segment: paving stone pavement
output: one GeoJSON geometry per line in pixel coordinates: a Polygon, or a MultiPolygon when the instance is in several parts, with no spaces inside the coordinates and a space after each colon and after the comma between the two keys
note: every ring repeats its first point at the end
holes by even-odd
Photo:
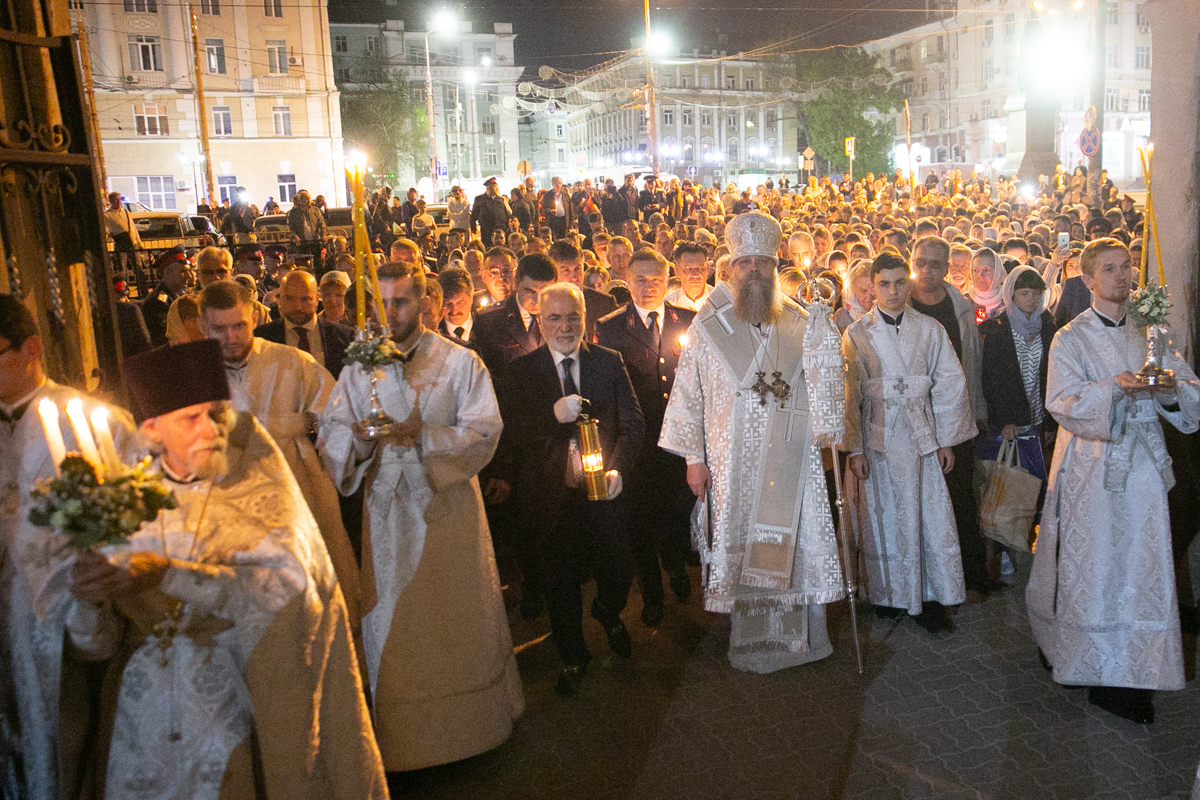
{"type": "MultiPolygon", "coordinates": [[[[836,652],[826,660],[768,675],[743,674],[727,663],[728,617],[704,613],[695,591],[688,605],[670,604],[663,625],[654,632],[640,624],[640,600],[635,593],[624,615],[635,645],[631,662],[609,656],[600,626],[588,620],[587,632],[594,657],[581,696],[564,700],[552,691],[559,667],[550,639],[529,645],[517,655],[528,705],[510,740],[497,750],[454,764],[393,777],[395,798],[513,798],[544,799],[737,798],[743,800],[970,798],[977,800],[1151,800],[1188,797],[1200,758],[1200,689],[1193,679],[1184,691],[1157,693],[1157,722],[1140,727],[1090,707],[1082,690],[1057,686],[1040,666],[1026,616],[1022,589],[1010,588],[977,605],[961,606],[954,614],[955,632],[931,635],[909,620],[880,620],[860,603],[859,626],[865,649],[865,673],[857,675],[845,601],[830,608],[830,633],[836,652]]],[[[514,642],[531,643],[548,631],[545,617],[528,623],[512,615],[514,642]]],[[[1196,640],[1185,636],[1185,648],[1195,663],[1196,640]]]]}

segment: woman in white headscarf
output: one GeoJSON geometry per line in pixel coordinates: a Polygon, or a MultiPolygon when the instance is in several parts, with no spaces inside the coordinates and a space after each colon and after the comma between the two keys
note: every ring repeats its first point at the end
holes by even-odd
{"type": "Polygon", "coordinates": [[[970,298],[983,310],[978,322],[997,317],[1003,310],[1003,285],[1007,276],[1002,255],[986,247],[976,252],[972,258],[970,271],[971,281],[970,298]]]}
{"type": "Polygon", "coordinates": [[[871,309],[875,301],[873,285],[870,272],[874,259],[858,259],[847,271],[843,280],[841,296],[844,304],[833,314],[833,320],[840,332],[844,332],[849,325],[863,316],[871,309]]]}

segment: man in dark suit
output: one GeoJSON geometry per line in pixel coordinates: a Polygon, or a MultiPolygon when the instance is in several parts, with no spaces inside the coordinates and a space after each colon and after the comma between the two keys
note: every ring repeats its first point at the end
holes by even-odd
{"type": "Polygon", "coordinates": [[[486,193],[476,196],[473,203],[470,220],[472,226],[478,225],[481,239],[489,247],[495,230],[507,231],[511,213],[504,198],[499,195],[497,182],[495,178],[489,178],[484,184],[486,193]]]}
{"type": "Polygon", "coordinates": [[[512,294],[514,287],[514,276],[517,263],[517,255],[506,246],[497,246],[489,249],[483,256],[480,272],[480,278],[484,288],[475,292],[474,307],[477,312],[495,307],[503,303],[512,294]]]}
{"type": "Polygon", "coordinates": [[[611,652],[626,659],[631,656],[631,640],[619,614],[625,607],[633,575],[622,474],[634,464],[644,437],[644,420],[619,353],[583,341],[585,305],[580,288],[559,282],[542,290],[539,297],[539,321],[547,344],[511,363],[504,376],[499,394],[504,427],[497,471],[517,487],[521,521],[536,543],[537,561],[555,643],[564,664],[556,689],[563,696],[577,693],[591,655],[584,640],[581,583],[589,575],[596,577],[597,594],[590,615],[604,626],[611,652]],[[585,485],[577,419],[587,400],[586,413],[598,420],[608,499],[589,501],[585,485]]]}
{"type": "Polygon", "coordinates": [[[317,318],[317,284],[312,274],[302,270],[293,270],[285,275],[278,299],[281,318],[255,328],[254,335],[273,342],[293,346],[309,353],[337,379],[342,369],[346,348],[354,338],[354,331],[348,327],[317,318]]]}
{"type": "Polygon", "coordinates": [[[564,238],[574,219],[574,213],[571,195],[562,183],[561,178],[555,175],[552,179],[552,188],[541,195],[539,206],[540,216],[553,233],[553,239],[558,240],[564,238]]]}
{"type": "Polygon", "coordinates": [[[444,336],[449,336],[468,346],[474,341],[474,328],[476,316],[473,306],[474,296],[474,288],[472,280],[467,270],[456,268],[447,268],[438,274],[437,278],[442,290],[442,318],[437,331],[444,336]]]}
{"type": "Polygon", "coordinates": [[[664,303],[670,265],[658,252],[644,248],[633,255],[628,268],[631,302],[597,323],[596,342],[621,353],[646,422],[646,435],[634,469],[626,483],[630,500],[632,548],[643,595],[642,621],[649,627],[656,627],[663,619],[664,593],[659,565],[659,555],[677,600],[684,603],[692,593],[684,560],[689,548],[689,514],[695,500],[687,485],[685,460],[659,448],[657,444],[682,345],[695,312],[664,303]]]}
{"type": "MultiPolygon", "coordinates": [[[[520,259],[517,266],[515,291],[502,303],[476,316],[474,346],[489,370],[494,385],[499,386],[509,365],[518,358],[534,351],[543,344],[538,321],[538,293],[556,281],[554,262],[544,255],[534,254],[520,259]]],[[[533,543],[520,527],[517,517],[517,498],[510,493],[511,485],[497,478],[495,467],[491,464],[478,475],[484,489],[485,507],[502,575],[511,571],[514,560],[521,574],[520,612],[528,620],[539,616],[543,608],[541,591],[537,578],[533,543]]]]}
{"type": "Polygon", "coordinates": [[[582,252],[573,241],[562,239],[551,244],[548,250],[548,255],[555,265],[558,281],[573,284],[581,288],[585,299],[586,311],[586,323],[585,338],[588,342],[594,341],[595,326],[597,321],[617,309],[618,304],[612,296],[583,286],[583,276],[584,272],[582,252]]]}

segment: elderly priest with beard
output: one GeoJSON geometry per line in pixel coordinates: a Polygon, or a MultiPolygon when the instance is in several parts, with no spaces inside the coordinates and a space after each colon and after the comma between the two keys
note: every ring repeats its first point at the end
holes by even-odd
{"type": "Polygon", "coordinates": [[[347,798],[387,798],[386,784],[356,666],[344,601],[315,521],[279,449],[249,412],[231,412],[220,345],[209,340],[159,349],[125,362],[124,373],[135,416],[179,504],[143,526],[126,543],[77,556],[70,574],[71,593],[92,608],[94,624],[69,630],[73,648],[98,659],[111,657],[103,689],[100,734],[94,739],[93,764],[106,800],[200,798],[347,798]]]}
{"type": "Polygon", "coordinates": [[[696,317],[680,359],[659,442],[660,446],[685,458],[690,489],[708,504],[709,529],[696,542],[705,566],[705,608],[732,615],[729,661],[737,669],[766,673],[824,658],[832,652],[822,605],[845,596],[819,448],[839,441],[844,433],[844,373],[838,337],[826,307],[815,305],[807,311],[782,296],[776,271],[782,229],[774,219],[758,212],[735,216],[726,229],[732,271],[729,281],[717,284],[696,317]]]}

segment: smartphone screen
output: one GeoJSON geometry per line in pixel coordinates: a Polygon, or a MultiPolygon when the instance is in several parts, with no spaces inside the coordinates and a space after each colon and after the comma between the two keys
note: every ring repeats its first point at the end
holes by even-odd
{"type": "Polygon", "coordinates": [[[1058,250],[1065,250],[1069,249],[1070,237],[1068,233],[1059,233],[1057,239],[1058,250]]]}

